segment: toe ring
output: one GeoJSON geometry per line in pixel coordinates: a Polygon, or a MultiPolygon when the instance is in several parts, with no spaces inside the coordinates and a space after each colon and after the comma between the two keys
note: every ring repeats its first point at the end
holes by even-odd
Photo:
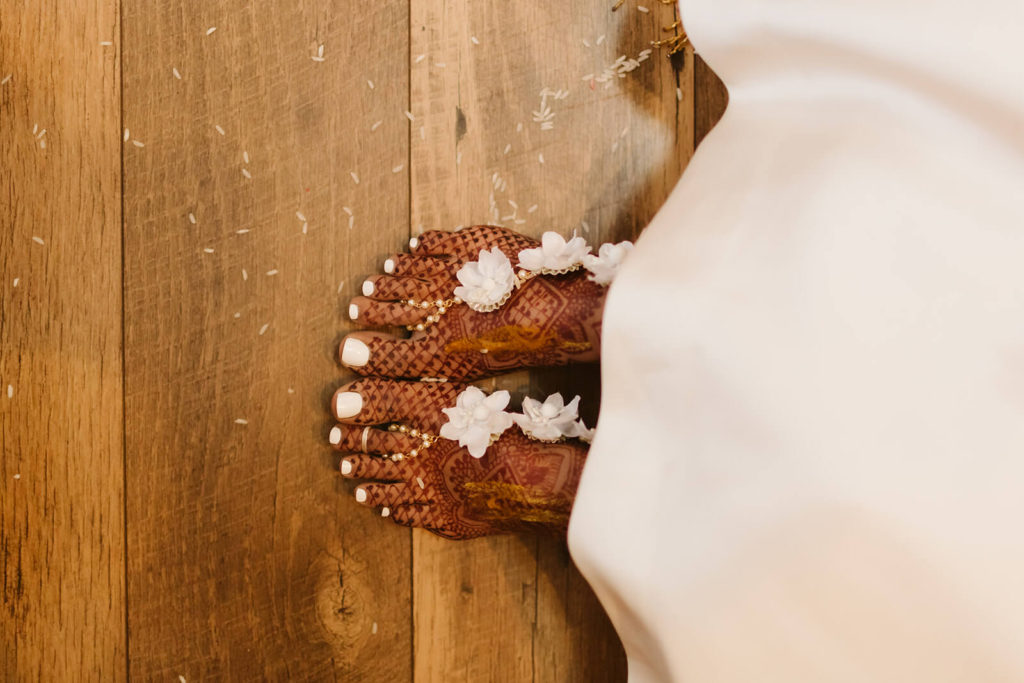
{"type": "Polygon", "coordinates": [[[362,432],[361,439],[361,452],[365,454],[368,453],[368,435],[371,428],[370,426],[365,426],[362,432]]]}

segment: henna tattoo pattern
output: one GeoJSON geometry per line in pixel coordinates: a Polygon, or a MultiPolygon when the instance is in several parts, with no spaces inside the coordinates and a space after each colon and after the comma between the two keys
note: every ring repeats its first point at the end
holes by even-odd
{"type": "MultiPolygon", "coordinates": [[[[376,332],[357,332],[345,338],[355,338],[368,346],[370,360],[364,365],[351,368],[360,374],[398,378],[440,378],[463,382],[526,367],[563,365],[572,362],[596,362],[600,356],[600,324],[606,288],[591,282],[583,270],[563,275],[532,277],[516,290],[507,303],[495,312],[479,313],[464,305],[455,305],[433,325],[404,339],[376,332]]],[[[375,326],[412,325],[424,322],[432,310],[409,306],[403,299],[432,300],[449,298],[458,282],[455,274],[463,264],[478,257],[480,250],[497,246],[515,263],[521,250],[536,247],[537,241],[496,226],[476,226],[454,233],[436,231],[424,233],[410,254],[392,256],[392,273],[371,278],[372,293],[352,300],[359,322],[375,326]]]]}
{"type": "Polygon", "coordinates": [[[383,457],[394,451],[407,451],[420,443],[419,439],[385,429],[388,423],[401,422],[435,433],[446,420],[440,409],[451,406],[466,385],[363,378],[343,387],[337,391],[357,393],[362,397],[362,409],[355,417],[339,417],[341,432],[334,447],[346,454],[342,460],[350,465],[344,476],[373,481],[359,485],[366,493],[365,505],[389,508],[389,517],[398,524],[425,528],[446,538],[465,539],[486,535],[522,531],[542,531],[564,534],[587,453],[587,445],[574,439],[554,444],[530,440],[515,427],[509,429],[489,447],[483,458],[475,459],[455,442],[442,439],[416,457],[394,462],[383,457]],[[363,428],[370,425],[366,440],[367,454],[358,453],[363,443],[363,428]]]}

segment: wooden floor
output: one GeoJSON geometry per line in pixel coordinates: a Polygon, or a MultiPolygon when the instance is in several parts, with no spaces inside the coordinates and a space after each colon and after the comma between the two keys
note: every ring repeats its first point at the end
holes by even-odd
{"type": "MultiPolygon", "coordinates": [[[[678,70],[658,51],[622,78],[601,77],[620,55],[635,58],[673,17],[673,8],[652,0],[646,14],[631,0],[614,14],[604,1],[381,0],[377,2],[210,0],[0,0],[0,581],[0,679],[15,681],[223,680],[468,681],[621,681],[626,677],[622,648],[589,588],[557,541],[510,537],[455,543],[390,524],[355,504],[326,441],[330,393],[350,377],[336,363],[336,344],[345,332],[347,299],[388,255],[421,230],[495,221],[531,234],[578,230],[592,242],[635,237],[666,197],[699,140],[723,110],[724,90],[706,67],[689,57],[678,70]]],[[[494,382],[515,388],[558,388],[594,396],[597,372],[592,368],[505,377],[494,382]]]]}

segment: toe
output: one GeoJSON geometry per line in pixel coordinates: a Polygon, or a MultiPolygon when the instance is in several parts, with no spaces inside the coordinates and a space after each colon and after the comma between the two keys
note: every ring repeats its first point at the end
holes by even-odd
{"type": "Polygon", "coordinates": [[[397,453],[409,453],[414,450],[419,450],[423,445],[423,440],[404,433],[374,428],[370,426],[356,427],[337,425],[330,431],[329,440],[334,449],[347,453],[363,453],[383,455],[389,455],[397,453]]]}
{"type": "Polygon", "coordinates": [[[440,283],[417,277],[385,275],[371,276],[363,282],[362,289],[363,295],[380,300],[414,299],[418,300],[427,299],[432,300],[444,296],[449,296],[451,292],[443,292],[440,285],[449,283],[440,283]]]}
{"type": "Polygon", "coordinates": [[[383,480],[392,481],[408,481],[412,475],[411,464],[403,462],[393,462],[387,459],[366,455],[350,455],[343,458],[339,464],[339,469],[342,475],[349,478],[383,480]]]}
{"type": "MultiPolygon", "coordinates": [[[[364,325],[373,326],[394,326],[415,325],[423,322],[430,313],[429,310],[403,303],[390,301],[380,301],[366,297],[355,297],[350,302],[348,311],[350,319],[364,325]]],[[[352,358],[352,350],[348,355],[352,358]]],[[[356,357],[361,360],[362,355],[356,357]]]]}
{"type": "MultiPolygon", "coordinates": [[[[343,339],[339,349],[341,363],[361,375],[382,377],[419,379],[426,377],[441,379],[448,377],[464,378],[477,366],[468,365],[465,358],[455,363],[449,355],[439,353],[438,343],[427,338],[402,339],[385,333],[363,331],[350,334],[343,339]]],[[[363,312],[359,310],[358,315],[362,316],[363,312]]],[[[474,363],[479,359],[473,358],[474,363]]]]}
{"type": "Polygon", "coordinates": [[[387,506],[393,508],[398,505],[409,504],[416,502],[426,502],[422,491],[416,486],[410,487],[407,483],[364,483],[355,489],[355,497],[357,502],[372,507],[387,506]]]}
{"type": "Polygon", "coordinates": [[[386,274],[398,276],[407,276],[425,278],[444,276],[448,277],[453,276],[461,264],[447,258],[426,255],[422,256],[407,254],[397,254],[391,256],[385,261],[383,269],[386,274]]]}
{"type": "Polygon", "coordinates": [[[405,526],[424,528],[431,524],[433,517],[433,507],[430,505],[398,505],[391,509],[391,518],[398,524],[405,526]]]}
{"type": "Polygon", "coordinates": [[[367,377],[340,387],[333,397],[332,405],[336,418],[344,424],[365,425],[376,425],[397,422],[405,423],[412,427],[436,433],[446,419],[441,409],[455,405],[457,396],[465,386],[457,383],[417,382],[389,380],[375,377],[367,377]]]}

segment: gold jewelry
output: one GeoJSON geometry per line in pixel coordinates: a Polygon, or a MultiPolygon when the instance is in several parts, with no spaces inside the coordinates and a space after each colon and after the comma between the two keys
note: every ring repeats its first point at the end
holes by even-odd
{"type": "Polygon", "coordinates": [[[407,330],[414,331],[422,331],[433,324],[438,323],[444,313],[445,313],[453,306],[463,302],[459,297],[454,297],[447,299],[437,299],[432,301],[426,300],[418,301],[414,299],[400,300],[401,303],[414,308],[425,309],[433,308],[433,310],[426,318],[423,322],[417,324],[405,326],[407,330]]]}
{"type": "Polygon", "coordinates": [[[361,436],[361,450],[364,454],[368,453],[368,434],[371,427],[369,426],[365,426],[361,436]]]}
{"type": "Polygon", "coordinates": [[[387,431],[405,434],[413,438],[417,438],[421,439],[421,444],[417,447],[412,449],[407,453],[398,452],[382,456],[395,462],[398,462],[406,458],[416,457],[423,454],[437,441],[439,437],[402,424],[390,424],[387,431]]]}

